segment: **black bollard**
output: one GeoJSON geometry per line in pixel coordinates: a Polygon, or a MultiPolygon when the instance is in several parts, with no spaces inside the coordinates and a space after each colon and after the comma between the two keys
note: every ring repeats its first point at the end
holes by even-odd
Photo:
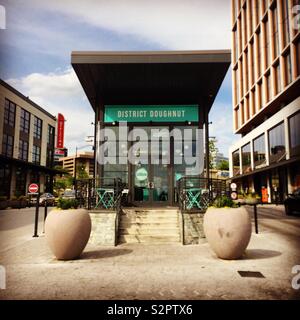
{"type": "Polygon", "coordinates": [[[44,223],[43,234],[45,231],[45,221],[47,217],[47,199],[45,199],[44,210],[44,223]]]}
{"type": "Polygon", "coordinates": [[[254,212],[255,226],[255,231],[257,235],[258,233],[258,226],[257,211],[257,206],[258,205],[254,204],[254,212]]]}
{"type": "Polygon", "coordinates": [[[36,205],[35,216],[34,232],[33,238],[34,237],[39,237],[37,233],[38,231],[38,226],[39,210],[39,203],[40,195],[38,192],[36,205]]]}

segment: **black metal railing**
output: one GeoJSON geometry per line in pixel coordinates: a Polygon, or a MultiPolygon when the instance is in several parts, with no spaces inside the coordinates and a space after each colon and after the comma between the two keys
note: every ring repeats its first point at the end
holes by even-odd
{"type": "Polygon", "coordinates": [[[89,210],[94,209],[120,210],[123,186],[122,182],[120,178],[90,178],[86,179],[79,179],[75,180],[75,193],[80,207],[84,207],[89,210]]]}
{"type": "Polygon", "coordinates": [[[201,211],[205,212],[208,206],[218,197],[224,195],[228,194],[228,186],[226,180],[218,179],[209,179],[201,177],[191,176],[187,176],[180,178],[177,182],[177,190],[178,194],[179,206],[181,211],[201,211]]]}

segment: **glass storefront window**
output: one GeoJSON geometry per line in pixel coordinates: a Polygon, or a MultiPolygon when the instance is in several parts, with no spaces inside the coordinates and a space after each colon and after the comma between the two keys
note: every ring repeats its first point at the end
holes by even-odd
{"type": "Polygon", "coordinates": [[[233,176],[239,175],[240,173],[240,161],[239,150],[237,150],[232,153],[233,170],[233,176]]]}
{"type": "Polygon", "coordinates": [[[290,155],[293,156],[300,155],[300,112],[296,113],[296,114],[289,118],[289,127],[290,151],[290,155]]]}
{"type": "Polygon", "coordinates": [[[6,196],[8,199],[10,195],[10,191],[11,173],[11,166],[8,164],[0,164],[0,196],[6,196]]]}
{"type": "Polygon", "coordinates": [[[254,164],[255,168],[259,168],[265,166],[266,164],[266,160],[265,141],[265,137],[263,133],[262,135],[253,140],[254,148],[254,164]]]}
{"type": "Polygon", "coordinates": [[[273,163],[285,160],[286,156],[285,141],[284,127],[284,123],[282,121],[282,123],[273,128],[273,129],[269,130],[268,134],[269,138],[269,149],[270,163],[273,163]]]}
{"type": "Polygon", "coordinates": [[[251,171],[251,155],[250,142],[242,147],[242,169],[243,173],[246,173],[251,171]]]}

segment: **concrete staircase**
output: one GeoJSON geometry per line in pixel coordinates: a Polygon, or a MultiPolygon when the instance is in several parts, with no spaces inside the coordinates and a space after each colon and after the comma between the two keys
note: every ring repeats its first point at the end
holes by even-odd
{"type": "Polygon", "coordinates": [[[151,244],[156,243],[180,243],[179,212],[176,208],[159,208],[155,209],[135,208],[123,208],[123,212],[120,216],[119,233],[119,243],[147,243],[151,244]]]}

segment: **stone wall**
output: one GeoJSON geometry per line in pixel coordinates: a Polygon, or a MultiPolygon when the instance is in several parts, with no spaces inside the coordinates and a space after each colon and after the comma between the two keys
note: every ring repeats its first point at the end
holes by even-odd
{"type": "Polygon", "coordinates": [[[183,244],[187,245],[190,244],[197,244],[201,243],[206,242],[205,236],[203,228],[203,221],[204,213],[185,213],[183,214],[184,226],[184,240],[183,244]]]}
{"type": "Polygon", "coordinates": [[[90,237],[89,242],[94,245],[102,245],[115,246],[116,242],[115,235],[115,226],[116,212],[99,211],[97,212],[90,212],[90,215],[92,223],[92,228],[90,237]]]}

